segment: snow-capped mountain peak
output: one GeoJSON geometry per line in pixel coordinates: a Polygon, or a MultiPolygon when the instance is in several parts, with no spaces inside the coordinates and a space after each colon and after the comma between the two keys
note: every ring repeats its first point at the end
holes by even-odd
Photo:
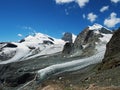
{"type": "Polygon", "coordinates": [[[96,23],[92,26],[88,26],[89,28],[89,30],[98,30],[102,28],[103,28],[103,26],[99,24],[96,23]]]}
{"type": "Polygon", "coordinates": [[[50,40],[51,42],[51,39],[49,39],[49,36],[41,33],[35,33],[34,35],[30,35],[25,38],[24,40],[27,42],[36,42],[43,43],[43,40],[50,40]]]}
{"type": "Polygon", "coordinates": [[[70,52],[71,52],[70,54],[74,55],[72,56],[77,55],[81,55],[85,56],[83,55],[88,56],[93,55],[103,49],[101,49],[101,46],[106,47],[106,45],[109,41],[112,36],[113,32],[99,24],[95,24],[92,26],[90,26],[84,29],[77,37],[74,43],[73,47],[69,47],[70,48],[69,50],[65,48],[69,48],[68,47],[64,48],[65,55],[66,54],[70,52]],[[70,50],[72,51],[69,51],[70,50]]]}
{"type": "Polygon", "coordinates": [[[0,44],[0,48],[1,50],[0,54],[3,53],[5,54],[0,57],[2,57],[5,59],[1,61],[0,64],[4,64],[18,61],[25,60],[41,56],[45,55],[52,54],[59,52],[61,52],[63,49],[63,47],[65,43],[66,42],[61,39],[57,39],[49,36],[45,34],[39,33],[35,33],[34,35],[30,35],[21,40],[19,43],[12,43],[12,42],[10,43],[0,44]],[[9,53],[10,55],[10,57],[8,57],[8,55],[9,53]],[[13,55],[10,54],[12,54],[13,52],[13,55]]]}
{"type": "Polygon", "coordinates": [[[75,40],[77,36],[74,34],[69,32],[65,32],[63,35],[62,40],[66,41],[67,42],[74,43],[75,40]]]}
{"type": "Polygon", "coordinates": [[[99,24],[96,23],[92,26],[88,26],[88,30],[92,30],[94,33],[99,34],[112,34],[113,32],[109,29],[99,24]]]}

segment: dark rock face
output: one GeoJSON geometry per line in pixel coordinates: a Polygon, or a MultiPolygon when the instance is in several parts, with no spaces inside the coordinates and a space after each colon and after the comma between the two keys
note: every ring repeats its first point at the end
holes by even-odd
{"type": "Polygon", "coordinates": [[[11,87],[15,87],[21,84],[23,84],[29,81],[34,79],[35,75],[34,73],[26,72],[15,71],[17,70],[16,67],[12,66],[12,64],[7,64],[5,65],[0,65],[0,81],[1,83],[5,83],[6,85],[11,87]]]}
{"type": "Polygon", "coordinates": [[[45,44],[49,45],[54,44],[54,43],[50,41],[45,40],[44,39],[43,44],[45,44]]]}
{"type": "Polygon", "coordinates": [[[100,31],[101,33],[108,34],[113,34],[113,32],[109,30],[106,30],[106,28],[102,28],[100,31]]]}
{"type": "Polygon", "coordinates": [[[50,37],[47,37],[51,40],[54,41],[54,39],[50,37]]]}
{"type": "Polygon", "coordinates": [[[67,46],[69,47],[66,46],[68,45],[65,46],[63,51],[65,51],[65,53],[68,49],[68,53],[71,54],[79,55],[84,56],[90,56],[94,54],[95,54],[96,50],[95,46],[96,48],[96,42],[99,43],[101,43],[100,38],[104,37],[103,34],[112,34],[112,31],[108,30],[107,29],[103,27],[98,29],[96,28],[95,30],[93,27],[93,30],[88,27],[86,28],[79,34],[75,40],[74,45],[73,43],[72,47],[67,46]]]}
{"type": "Polygon", "coordinates": [[[120,27],[114,34],[111,39],[109,43],[108,43],[106,47],[107,47],[106,54],[105,52],[105,57],[112,56],[116,55],[116,54],[120,53],[120,27]]]}
{"type": "Polygon", "coordinates": [[[77,37],[74,44],[74,49],[77,49],[74,51],[79,50],[81,50],[81,48],[82,50],[81,45],[85,45],[91,43],[92,44],[99,41],[99,39],[98,38],[103,36],[101,35],[99,35],[95,34],[93,30],[89,30],[89,28],[87,28],[81,32],[77,37]]]}
{"type": "Polygon", "coordinates": [[[64,55],[69,55],[71,53],[73,45],[73,43],[66,43],[64,46],[64,48],[62,52],[64,55]]]}
{"type": "Polygon", "coordinates": [[[11,43],[7,43],[7,45],[3,47],[5,47],[16,48],[18,46],[16,45],[11,43]]]}
{"type": "Polygon", "coordinates": [[[21,84],[23,84],[29,81],[34,79],[35,75],[30,73],[27,73],[23,74],[17,77],[15,76],[16,77],[11,77],[7,78],[5,82],[8,86],[15,87],[21,84]]]}
{"type": "Polygon", "coordinates": [[[15,48],[18,46],[14,44],[9,42],[2,42],[4,43],[0,43],[0,49],[5,48],[3,47],[15,48]]]}
{"type": "Polygon", "coordinates": [[[20,43],[25,42],[25,39],[23,39],[18,42],[20,43]]]}
{"type": "Polygon", "coordinates": [[[82,51],[83,53],[82,54],[86,56],[87,54],[87,56],[93,54],[94,54],[95,50],[95,42],[99,42],[100,41],[99,38],[104,36],[100,35],[102,34],[98,34],[94,33],[94,30],[89,30],[89,27],[87,28],[80,33],[77,37],[74,43],[73,51],[74,53],[77,52],[82,51]],[[87,45],[84,49],[83,46],[85,45],[87,45]],[[88,52],[91,51],[91,53],[88,52]]]}
{"type": "Polygon", "coordinates": [[[120,66],[120,28],[116,31],[115,31],[111,39],[107,45],[106,46],[106,51],[105,56],[103,60],[103,62],[101,68],[105,69],[114,67],[119,66],[120,66]]]}
{"type": "Polygon", "coordinates": [[[62,40],[67,41],[71,43],[72,43],[72,33],[67,32],[67,34],[66,32],[62,38],[62,40]]]}
{"type": "Polygon", "coordinates": [[[102,37],[100,35],[96,35],[93,30],[89,30],[89,28],[87,28],[81,32],[77,37],[74,43],[73,52],[72,50],[73,53],[81,51],[84,53],[81,53],[86,56],[85,54],[87,54],[88,53],[90,55],[88,52],[89,51],[91,50],[91,54],[93,49],[94,51],[95,42],[98,42],[99,41],[98,37],[102,37]],[[84,44],[85,45],[88,44],[87,47],[83,48],[84,44]]]}

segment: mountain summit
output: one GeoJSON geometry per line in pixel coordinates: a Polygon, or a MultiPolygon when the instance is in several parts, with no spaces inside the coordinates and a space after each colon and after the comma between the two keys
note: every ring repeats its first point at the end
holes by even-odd
{"type": "Polygon", "coordinates": [[[40,33],[35,33],[34,35],[30,35],[21,40],[20,41],[19,43],[13,42],[5,43],[1,43],[0,46],[0,57],[1,61],[0,64],[4,64],[13,62],[25,60],[37,57],[46,55],[51,54],[58,53],[56,52],[61,52],[65,43],[66,42],[60,39],[56,39],[44,34],[40,33]]]}
{"type": "Polygon", "coordinates": [[[74,43],[75,40],[77,36],[71,33],[68,32],[64,33],[64,34],[62,38],[62,40],[66,41],[67,42],[74,43]]]}
{"type": "MultiPolygon", "coordinates": [[[[70,51],[69,52],[69,53],[71,52],[71,54],[80,55],[86,56],[90,56],[94,54],[100,50],[100,48],[104,47],[105,50],[105,46],[110,39],[112,35],[113,32],[99,24],[94,24],[93,26],[89,26],[84,29],[77,37],[75,40],[74,44],[73,44],[69,50],[72,50],[70,51]]],[[[67,51],[65,51],[65,49],[67,50],[69,49],[66,49],[68,47],[66,46],[70,46],[70,45],[65,46],[65,47],[63,51],[66,53],[67,53],[67,51]]]]}
{"type": "Polygon", "coordinates": [[[99,29],[103,28],[103,26],[99,24],[95,23],[94,25],[90,26],[88,26],[90,30],[101,30],[99,29]]]}

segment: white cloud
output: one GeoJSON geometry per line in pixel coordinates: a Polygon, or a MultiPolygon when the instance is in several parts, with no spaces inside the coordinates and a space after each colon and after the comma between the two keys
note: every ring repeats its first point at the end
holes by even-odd
{"type": "Polygon", "coordinates": [[[56,3],[59,4],[69,3],[75,1],[73,0],[56,0],[56,3]]]}
{"type": "Polygon", "coordinates": [[[18,34],[19,38],[20,37],[24,36],[22,34],[18,34]]]}
{"type": "Polygon", "coordinates": [[[88,4],[89,0],[75,0],[81,8],[85,6],[86,4],[87,2],[88,4]]]}
{"type": "Polygon", "coordinates": [[[105,25],[110,28],[115,27],[115,24],[116,26],[119,22],[120,24],[120,18],[117,18],[117,14],[113,12],[110,14],[110,18],[109,16],[108,18],[104,20],[104,25],[105,25]]]}
{"type": "Polygon", "coordinates": [[[120,2],[120,0],[111,0],[111,2],[116,3],[120,2]]]}
{"type": "Polygon", "coordinates": [[[81,8],[85,6],[89,1],[90,0],[55,0],[57,4],[62,4],[74,2],[78,4],[81,8]]]}
{"type": "Polygon", "coordinates": [[[96,20],[97,16],[96,14],[95,16],[95,14],[91,12],[91,13],[88,14],[87,19],[91,21],[92,22],[94,22],[96,20]]]}
{"type": "Polygon", "coordinates": [[[100,12],[103,12],[109,9],[109,6],[103,6],[100,10],[100,12]]]}

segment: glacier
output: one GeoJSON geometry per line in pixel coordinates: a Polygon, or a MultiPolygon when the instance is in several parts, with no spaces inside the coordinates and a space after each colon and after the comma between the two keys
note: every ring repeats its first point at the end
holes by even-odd
{"type": "Polygon", "coordinates": [[[74,60],[72,61],[59,64],[52,65],[42,69],[37,72],[37,75],[36,80],[39,82],[41,82],[45,79],[49,78],[50,76],[66,72],[74,71],[79,70],[93,64],[96,64],[102,62],[102,60],[104,57],[104,55],[106,48],[105,46],[100,46],[102,47],[98,48],[100,51],[94,55],[93,56],[82,59],[74,60]]]}

